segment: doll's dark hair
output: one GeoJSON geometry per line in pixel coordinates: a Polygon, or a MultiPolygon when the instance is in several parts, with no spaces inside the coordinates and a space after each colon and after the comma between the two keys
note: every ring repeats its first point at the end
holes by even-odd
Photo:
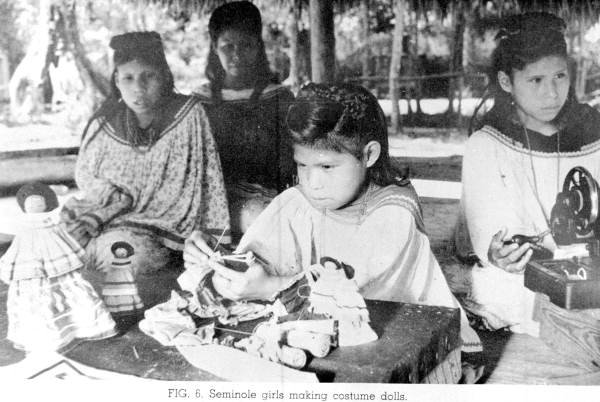
{"type": "Polygon", "coordinates": [[[287,124],[291,133],[292,143],[301,145],[340,152],[349,153],[361,161],[363,157],[362,152],[365,145],[372,141],[377,141],[381,147],[381,154],[373,166],[368,169],[369,180],[381,186],[392,184],[406,185],[405,178],[390,165],[387,124],[384,114],[376,97],[361,85],[345,84],[331,86],[322,84],[308,83],[301,88],[294,103],[289,109],[287,117],[287,124]]]}
{"type": "Polygon", "coordinates": [[[124,258],[131,257],[134,253],[134,249],[129,243],[122,241],[117,241],[111,245],[111,252],[116,258],[116,251],[119,249],[124,249],[127,253],[127,254],[124,258]]]}
{"type": "Polygon", "coordinates": [[[498,73],[501,71],[508,75],[512,81],[515,70],[522,70],[528,65],[548,56],[556,56],[568,60],[567,45],[564,37],[565,23],[561,18],[546,12],[529,12],[523,14],[513,15],[505,18],[496,37],[498,44],[492,54],[492,61],[489,73],[491,91],[494,96],[496,103],[510,103],[511,99],[509,94],[502,90],[498,81],[498,73]]]}
{"type": "Polygon", "coordinates": [[[247,34],[256,38],[258,45],[258,58],[253,72],[256,79],[252,98],[256,99],[267,85],[271,83],[279,83],[277,75],[271,71],[266,53],[265,46],[262,36],[262,21],[260,12],[256,6],[247,1],[235,1],[223,5],[215,9],[211,15],[209,22],[210,45],[205,74],[210,82],[211,94],[213,99],[220,100],[225,77],[225,71],[219,59],[215,49],[220,35],[227,30],[236,30],[247,34]]]}
{"type": "Polygon", "coordinates": [[[142,31],[138,32],[130,32],[115,36],[110,41],[109,46],[114,50],[113,55],[113,59],[114,69],[110,81],[111,94],[89,120],[84,130],[84,138],[92,121],[99,117],[103,116],[107,117],[113,114],[117,108],[121,95],[116,83],[116,75],[119,66],[132,61],[137,61],[156,69],[158,72],[162,82],[161,92],[162,100],[175,92],[174,81],[174,77],[170,68],[167,62],[161,38],[157,32],[151,31],[142,31]]]}
{"type": "Polygon", "coordinates": [[[51,211],[55,209],[59,206],[58,199],[56,193],[47,185],[43,183],[37,182],[33,182],[24,185],[19,189],[16,195],[17,202],[21,209],[25,212],[24,206],[25,200],[29,197],[33,195],[37,195],[41,196],[45,199],[46,203],[46,208],[45,212],[51,211]]]}

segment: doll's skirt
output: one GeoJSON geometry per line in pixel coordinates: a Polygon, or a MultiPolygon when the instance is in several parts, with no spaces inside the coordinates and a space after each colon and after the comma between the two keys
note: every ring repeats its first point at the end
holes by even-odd
{"type": "Polygon", "coordinates": [[[90,284],[82,278],[78,270],[53,278],[36,278],[17,281],[12,282],[9,287],[7,301],[7,310],[9,321],[7,338],[18,346],[30,351],[39,350],[58,350],[66,346],[75,339],[102,339],[116,335],[115,323],[107,309],[90,284]]]}
{"type": "Polygon", "coordinates": [[[78,243],[64,230],[57,225],[49,225],[44,227],[40,227],[29,230],[23,230],[16,235],[7,251],[0,259],[0,279],[7,283],[14,281],[38,277],[54,277],[82,268],[84,264],[83,259],[85,255],[84,251],[78,243]]]}

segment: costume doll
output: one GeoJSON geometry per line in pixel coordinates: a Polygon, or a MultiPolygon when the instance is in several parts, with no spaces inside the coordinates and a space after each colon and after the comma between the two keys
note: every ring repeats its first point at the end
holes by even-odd
{"type": "Polygon", "coordinates": [[[116,335],[115,324],[105,306],[92,287],[81,275],[80,270],[83,266],[84,251],[78,243],[63,229],[55,221],[54,211],[58,208],[57,196],[49,186],[41,183],[30,183],[20,188],[17,194],[17,201],[24,213],[23,222],[6,253],[0,259],[0,280],[8,284],[7,309],[9,324],[7,338],[14,343],[15,347],[29,351],[40,350],[60,350],[76,339],[100,339],[116,335]]]}

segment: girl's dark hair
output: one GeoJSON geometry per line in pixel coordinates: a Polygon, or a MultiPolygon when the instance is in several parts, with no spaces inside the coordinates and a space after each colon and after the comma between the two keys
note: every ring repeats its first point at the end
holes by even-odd
{"type": "Polygon", "coordinates": [[[321,84],[309,83],[301,88],[295,101],[288,111],[287,124],[291,132],[292,142],[295,144],[341,152],[349,153],[361,161],[363,157],[362,152],[365,145],[371,141],[377,141],[381,146],[381,153],[378,160],[369,170],[369,179],[378,185],[385,186],[391,184],[405,184],[403,177],[399,177],[392,167],[390,162],[386,119],[376,97],[363,87],[358,85],[346,84],[335,86],[329,86],[321,84]]]}
{"type": "Polygon", "coordinates": [[[160,36],[157,32],[151,31],[145,31],[143,32],[131,32],[115,36],[110,41],[109,46],[114,50],[113,57],[114,69],[110,81],[111,92],[109,96],[89,120],[84,130],[83,134],[84,138],[92,121],[101,116],[109,116],[113,114],[117,107],[121,96],[120,92],[116,85],[116,77],[118,66],[136,60],[158,70],[162,83],[161,94],[163,99],[175,92],[174,79],[172,72],[169,67],[165,55],[162,41],[160,36]]]}
{"type": "Polygon", "coordinates": [[[248,1],[237,1],[225,4],[215,9],[211,15],[209,22],[209,31],[211,43],[209,50],[205,72],[206,76],[210,82],[212,95],[214,99],[220,100],[225,76],[225,71],[221,64],[215,49],[220,35],[227,30],[236,30],[255,37],[258,44],[258,58],[253,73],[256,78],[255,87],[253,98],[257,97],[269,83],[279,83],[278,77],[270,69],[264,42],[262,38],[262,21],[259,9],[248,1]]]}
{"type": "Polygon", "coordinates": [[[34,182],[23,185],[18,191],[16,195],[17,202],[21,209],[25,212],[24,206],[25,200],[29,197],[33,195],[37,195],[41,196],[45,199],[46,203],[46,208],[45,212],[51,211],[55,209],[59,206],[58,199],[56,193],[47,185],[43,183],[37,182],[34,182]]]}
{"type": "Polygon", "coordinates": [[[522,14],[510,16],[504,20],[496,37],[498,44],[492,55],[492,62],[489,75],[491,91],[495,98],[496,103],[510,102],[510,95],[501,89],[498,80],[498,72],[502,71],[512,79],[514,70],[522,70],[529,64],[548,56],[557,56],[567,59],[567,46],[564,36],[565,24],[562,19],[552,14],[544,12],[530,12],[522,14]]]}

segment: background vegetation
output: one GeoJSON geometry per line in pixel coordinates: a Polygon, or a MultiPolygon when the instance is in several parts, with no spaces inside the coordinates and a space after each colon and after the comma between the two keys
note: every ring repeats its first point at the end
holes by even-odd
{"type": "MultiPolygon", "coordinates": [[[[0,65],[0,98],[4,100],[1,124],[12,125],[42,121],[48,113],[54,114],[70,130],[77,131],[106,94],[108,78],[112,69],[108,44],[111,35],[134,30],[156,30],[162,35],[169,63],[175,75],[177,89],[184,93],[192,92],[203,83],[205,62],[209,45],[207,29],[208,15],[221,1],[13,0],[0,0],[0,62],[5,64],[12,79],[10,91],[0,65]]],[[[550,9],[566,19],[569,27],[567,34],[572,61],[574,85],[580,98],[594,103],[600,83],[600,28],[596,2],[538,2],[533,6],[515,1],[487,1],[363,0],[335,2],[335,51],[337,79],[357,81],[367,86],[382,99],[404,97],[416,99],[482,97],[485,91],[485,74],[499,21],[502,16],[529,8],[550,9]],[[398,54],[394,79],[390,79],[394,52],[398,54]],[[402,77],[432,76],[434,78],[402,80],[402,77]],[[397,25],[401,30],[400,39],[394,37],[397,25]],[[457,73],[453,78],[444,77],[448,73],[457,73]],[[397,83],[391,94],[389,85],[397,83]]],[[[307,2],[299,0],[255,0],[262,12],[265,28],[263,34],[272,66],[284,82],[294,88],[311,77],[308,8],[307,2]]],[[[413,125],[456,125],[456,102],[449,102],[442,119],[425,116],[418,101],[402,123],[413,125]]]]}

